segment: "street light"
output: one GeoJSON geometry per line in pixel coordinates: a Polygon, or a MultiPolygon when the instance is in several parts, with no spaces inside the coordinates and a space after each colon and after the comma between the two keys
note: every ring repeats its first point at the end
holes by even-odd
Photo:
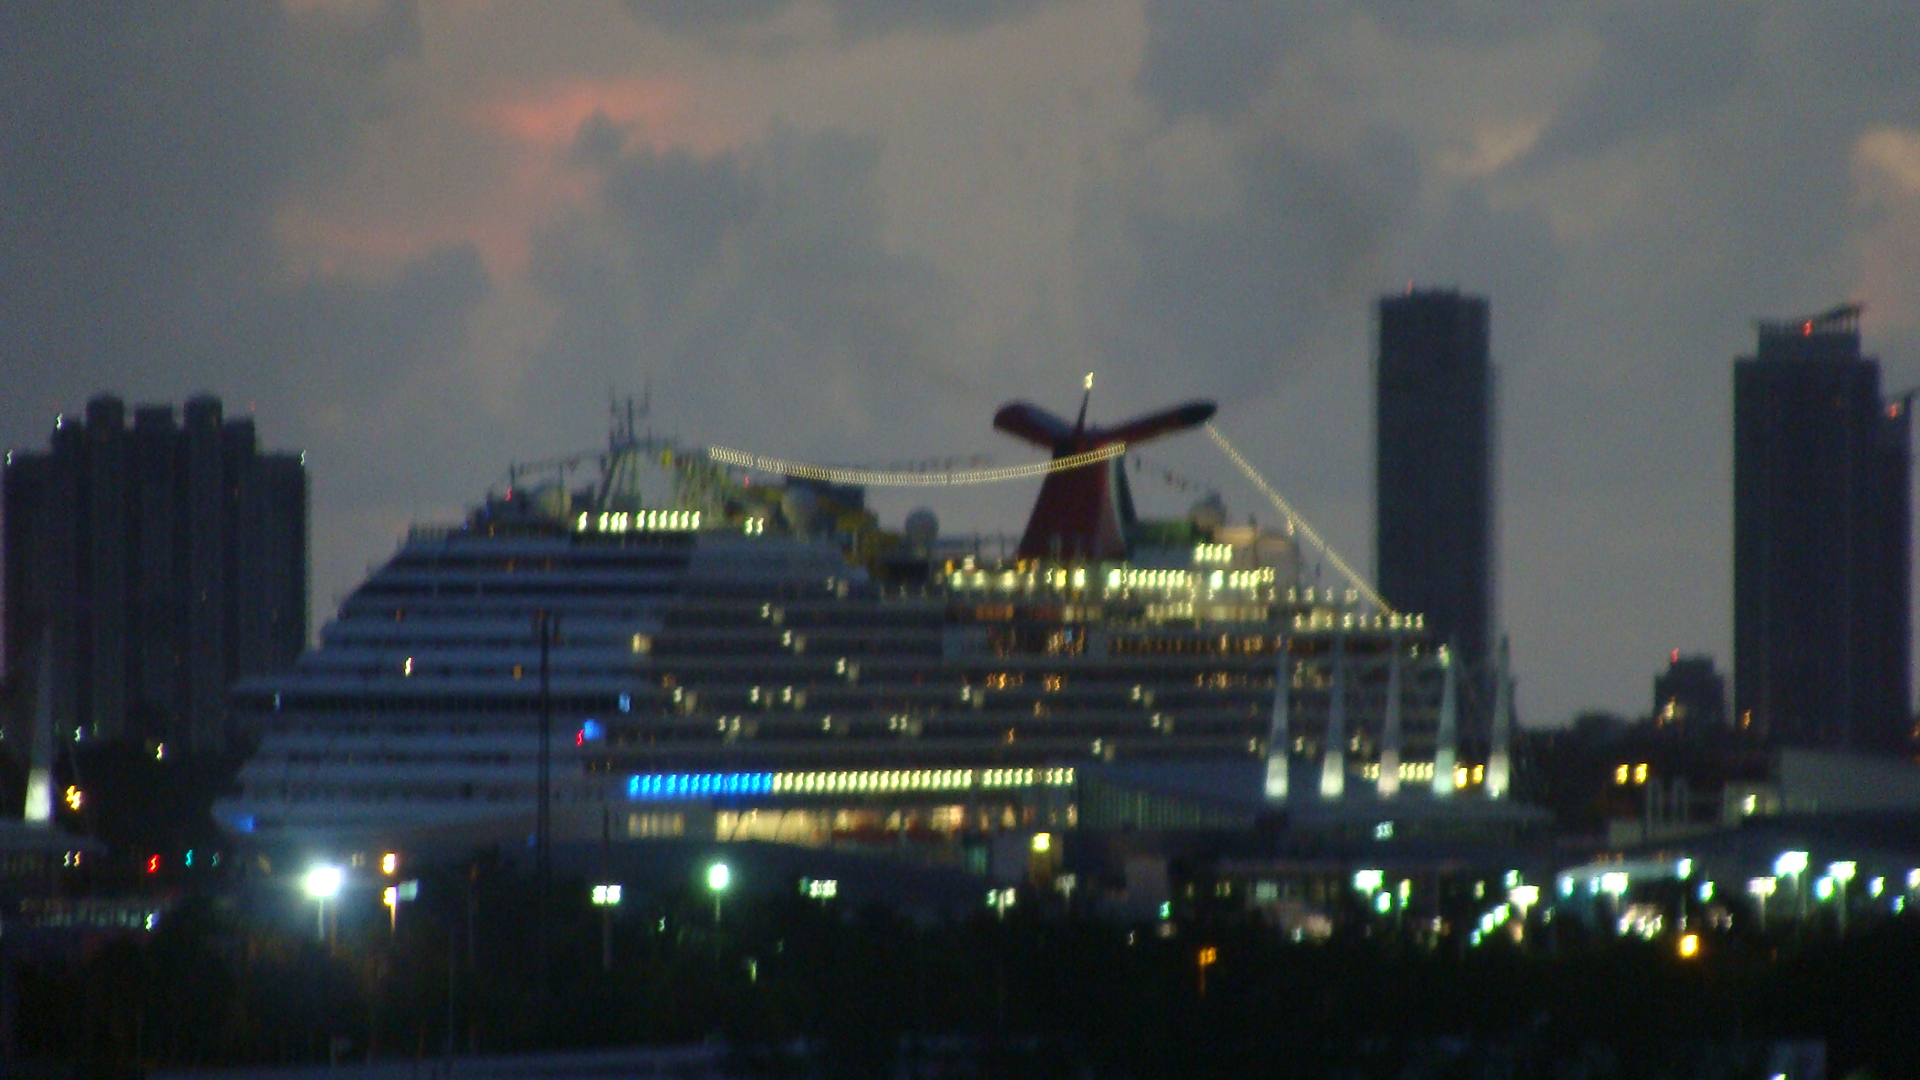
{"type": "Polygon", "coordinates": [[[592,888],[591,898],[592,904],[600,909],[602,918],[602,972],[609,972],[611,968],[611,916],[614,908],[622,902],[622,886],[617,883],[595,884],[592,888]]]}
{"type": "Polygon", "coordinates": [[[1832,862],[1828,868],[1828,875],[1838,887],[1839,898],[1838,919],[1839,932],[1844,936],[1847,926],[1848,885],[1857,874],[1857,863],[1852,860],[1832,862]]]}
{"type": "Polygon", "coordinates": [[[317,902],[317,932],[321,940],[327,940],[326,906],[328,900],[337,896],[344,881],[344,873],[338,866],[320,865],[309,870],[304,880],[305,892],[317,902]]]}
{"type": "Polygon", "coordinates": [[[397,912],[399,904],[416,900],[418,892],[418,880],[410,880],[386,887],[383,891],[383,904],[388,907],[390,915],[390,937],[397,935],[397,912]]]}
{"type": "Polygon", "coordinates": [[[1792,877],[1794,886],[1797,918],[1803,921],[1805,916],[1805,890],[1803,877],[1808,865],[1808,852],[1801,850],[1783,852],[1776,860],[1774,867],[1777,877],[1792,877]]]}
{"type": "Polygon", "coordinates": [[[729,887],[731,878],[730,869],[725,862],[716,862],[709,866],[707,872],[707,885],[714,898],[714,919],[716,926],[720,923],[722,896],[729,887]]]}
{"type": "Polygon", "coordinates": [[[1766,922],[1766,901],[1776,892],[1777,884],[1777,877],[1755,877],[1748,882],[1748,891],[1757,898],[1759,909],[1759,920],[1763,928],[1766,922]]]}

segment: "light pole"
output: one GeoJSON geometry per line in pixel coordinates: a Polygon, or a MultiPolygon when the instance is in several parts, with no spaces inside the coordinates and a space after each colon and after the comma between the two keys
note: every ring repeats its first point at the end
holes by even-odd
{"type": "Polygon", "coordinates": [[[721,919],[721,904],[724,893],[729,887],[731,878],[730,869],[725,862],[715,862],[708,867],[706,880],[708,888],[712,892],[714,901],[714,922],[717,929],[721,919]]]}
{"type": "Polygon", "coordinates": [[[1748,892],[1755,896],[1758,902],[1759,921],[1763,930],[1766,923],[1766,905],[1768,898],[1775,893],[1777,885],[1777,877],[1755,877],[1748,882],[1748,892]]]}
{"type": "Polygon", "coordinates": [[[397,885],[387,886],[383,892],[383,903],[388,907],[390,916],[390,939],[397,936],[397,912],[399,904],[416,900],[418,892],[418,879],[401,882],[397,885]]]}
{"type": "MultiPolygon", "coordinates": [[[[1375,908],[1375,898],[1377,893],[1383,895],[1384,872],[1376,868],[1358,870],[1353,876],[1353,888],[1363,895],[1365,904],[1370,914],[1375,908]]],[[[1384,912],[1389,909],[1379,909],[1384,912]]]]}
{"type": "Polygon", "coordinates": [[[1691,878],[1694,864],[1692,859],[1683,857],[1676,862],[1675,870],[1676,880],[1680,883],[1679,894],[1679,930],[1683,932],[1688,928],[1688,883],[1691,878]]]}
{"type": "Polygon", "coordinates": [[[1793,879],[1796,909],[1796,922],[1804,922],[1806,910],[1804,874],[1808,866],[1808,852],[1801,850],[1783,852],[1776,860],[1774,866],[1776,877],[1789,877],[1793,879]]]}
{"type": "Polygon", "coordinates": [[[317,931],[319,940],[332,944],[328,934],[326,917],[327,901],[337,896],[344,882],[344,873],[338,866],[321,865],[311,868],[303,881],[307,894],[317,902],[317,931]]]}
{"type": "Polygon", "coordinates": [[[1601,891],[1612,897],[1612,916],[1617,934],[1625,932],[1620,926],[1622,898],[1630,887],[1630,876],[1625,872],[1614,871],[1601,874],[1599,883],[1601,891]]]}
{"type": "Polygon", "coordinates": [[[1838,918],[1839,933],[1844,937],[1847,927],[1847,915],[1848,885],[1857,873],[1857,863],[1850,860],[1833,862],[1828,868],[1828,876],[1837,884],[1839,897],[1838,918]]]}
{"type": "Polygon", "coordinates": [[[611,952],[611,916],[613,911],[622,901],[622,885],[615,883],[593,885],[591,897],[593,904],[600,909],[602,920],[602,972],[610,972],[612,959],[611,952]]]}

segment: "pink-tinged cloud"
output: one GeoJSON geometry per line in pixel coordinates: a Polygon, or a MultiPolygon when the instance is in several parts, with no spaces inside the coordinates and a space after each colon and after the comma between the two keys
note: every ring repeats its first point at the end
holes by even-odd
{"type": "MultiPolygon", "coordinates": [[[[525,269],[532,230],[559,207],[591,197],[592,175],[569,166],[566,152],[585,123],[600,114],[623,130],[628,139],[660,149],[684,149],[702,156],[723,152],[743,141],[744,133],[725,123],[714,122],[693,104],[698,97],[686,83],[665,77],[621,76],[500,86],[479,95],[480,104],[461,109],[468,131],[491,150],[468,159],[489,174],[487,181],[446,187],[431,204],[396,207],[383,198],[377,207],[352,200],[290,201],[276,214],[276,232],[294,273],[381,273],[445,244],[472,243],[497,281],[515,278],[525,269]]],[[[382,154],[382,168],[411,169],[423,164],[403,153],[397,162],[382,154]]]]}
{"type": "Polygon", "coordinates": [[[551,153],[575,140],[582,125],[598,113],[628,132],[629,136],[661,149],[680,148],[703,154],[719,152],[738,142],[736,135],[702,117],[689,86],[668,77],[624,76],[605,79],[581,79],[512,89],[490,99],[476,111],[482,129],[551,153]]]}

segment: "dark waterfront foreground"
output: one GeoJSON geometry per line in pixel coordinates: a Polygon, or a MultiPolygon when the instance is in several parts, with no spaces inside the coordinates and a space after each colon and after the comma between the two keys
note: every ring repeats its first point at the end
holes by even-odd
{"type": "Polygon", "coordinates": [[[691,888],[629,893],[615,916],[590,907],[584,883],[566,882],[555,905],[543,994],[533,891],[525,875],[462,867],[403,907],[396,922],[273,919],[241,899],[184,899],[154,932],[93,941],[83,951],[38,949],[10,934],[13,1072],[23,1075],[117,1075],[236,1067],[379,1066],[379,1080],[454,1075],[603,1076],[595,1069],[479,1064],[508,1055],[696,1046],[669,1075],[1232,1077],[1725,1076],[1818,1075],[1781,1066],[1782,1043],[1824,1042],[1828,1075],[1920,1076],[1920,918],[1890,918],[1842,940],[1808,926],[1799,937],[1707,936],[1696,956],[1683,959],[1669,942],[1589,935],[1571,921],[1518,947],[1502,939],[1471,948],[1451,936],[1435,944],[1342,932],[1319,944],[1295,944],[1240,914],[1129,927],[1025,907],[932,923],[790,894],[730,897],[717,917],[711,896],[691,888]]]}

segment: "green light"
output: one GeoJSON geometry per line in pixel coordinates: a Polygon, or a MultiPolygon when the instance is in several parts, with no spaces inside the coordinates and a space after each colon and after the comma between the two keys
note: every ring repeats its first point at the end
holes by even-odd
{"type": "Polygon", "coordinates": [[[707,884],[709,889],[717,893],[725,891],[730,886],[730,869],[726,863],[715,863],[709,866],[707,873],[707,884]]]}

